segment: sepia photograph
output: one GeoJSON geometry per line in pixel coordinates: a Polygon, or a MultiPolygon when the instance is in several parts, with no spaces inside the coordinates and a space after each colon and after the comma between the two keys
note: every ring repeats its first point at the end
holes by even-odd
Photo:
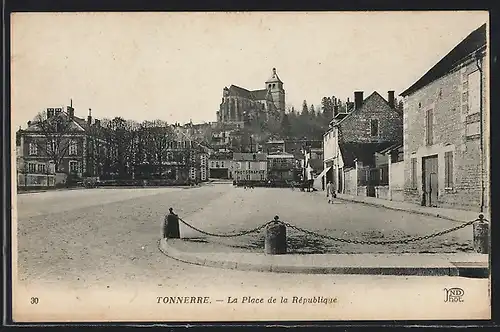
{"type": "Polygon", "coordinates": [[[490,220],[491,216],[489,12],[485,11],[327,11],[323,12],[17,12],[10,15],[12,242],[12,320],[16,323],[124,322],[191,323],[198,322],[480,320],[491,319],[490,220]]]}

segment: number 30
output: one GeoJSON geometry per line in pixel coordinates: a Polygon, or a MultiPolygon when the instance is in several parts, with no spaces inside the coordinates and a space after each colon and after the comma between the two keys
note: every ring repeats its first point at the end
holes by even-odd
{"type": "Polygon", "coordinates": [[[39,301],[38,297],[31,297],[30,303],[33,304],[38,304],[39,301]]]}

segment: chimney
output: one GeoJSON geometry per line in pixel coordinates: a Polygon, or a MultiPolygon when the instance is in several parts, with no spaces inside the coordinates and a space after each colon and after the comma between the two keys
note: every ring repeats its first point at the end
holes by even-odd
{"type": "Polygon", "coordinates": [[[89,126],[92,122],[91,108],[89,108],[89,114],[88,112],[87,122],[89,126]]]}
{"type": "Polygon", "coordinates": [[[47,118],[50,118],[54,116],[54,109],[52,108],[47,108],[47,118]]]}
{"type": "Polygon", "coordinates": [[[388,91],[388,103],[391,108],[394,108],[395,106],[395,102],[394,93],[396,92],[392,91],[388,91]]]}
{"type": "Polygon", "coordinates": [[[95,125],[98,127],[100,127],[100,120],[99,119],[95,119],[95,125]]]}
{"type": "Polygon", "coordinates": [[[67,107],[67,112],[70,119],[73,119],[74,115],[74,109],[70,106],[67,107]]]}
{"type": "Polygon", "coordinates": [[[363,91],[356,91],[354,92],[355,102],[355,109],[359,109],[362,106],[363,102],[363,91]]]}

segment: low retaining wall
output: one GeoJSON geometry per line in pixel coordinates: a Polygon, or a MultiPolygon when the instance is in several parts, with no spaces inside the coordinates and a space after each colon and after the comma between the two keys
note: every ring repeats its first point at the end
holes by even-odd
{"type": "Polygon", "coordinates": [[[387,186],[376,186],[375,189],[375,197],[377,198],[386,199],[390,199],[390,194],[389,187],[387,186]]]}
{"type": "Polygon", "coordinates": [[[368,191],[368,187],[366,186],[358,186],[357,189],[357,196],[365,197],[369,195],[367,193],[368,191]]]}

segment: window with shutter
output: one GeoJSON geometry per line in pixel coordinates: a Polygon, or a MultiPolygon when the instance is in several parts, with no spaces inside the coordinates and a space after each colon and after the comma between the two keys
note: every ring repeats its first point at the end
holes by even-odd
{"type": "Polygon", "coordinates": [[[411,188],[413,189],[417,189],[417,160],[416,158],[412,158],[411,161],[411,188]]]}

